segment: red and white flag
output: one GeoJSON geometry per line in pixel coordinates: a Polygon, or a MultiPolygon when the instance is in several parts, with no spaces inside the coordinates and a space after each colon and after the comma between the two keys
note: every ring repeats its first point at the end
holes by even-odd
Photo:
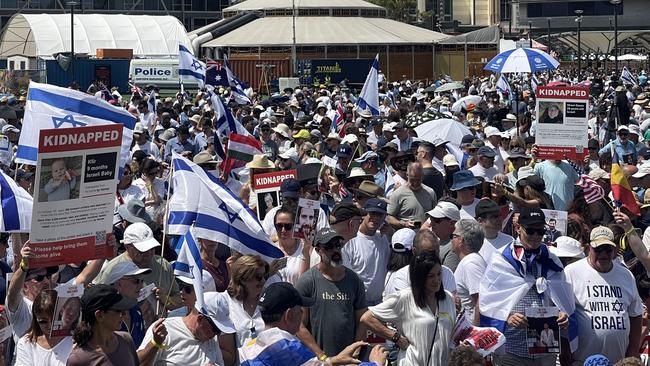
{"type": "Polygon", "coordinates": [[[602,198],[604,198],[604,189],[596,182],[587,175],[581,175],[580,179],[575,183],[582,188],[586,202],[589,204],[596,202],[602,198]]]}

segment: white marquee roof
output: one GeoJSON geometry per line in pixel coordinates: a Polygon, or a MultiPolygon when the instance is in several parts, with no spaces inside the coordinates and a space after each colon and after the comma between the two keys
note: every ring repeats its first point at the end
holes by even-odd
{"type": "MultiPolygon", "coordinates": [[[[116,49],[133,49],[134,56],[161,56],[178,55],[179,42],[191,50],[191,43],[182,24],[174,16],[119,15],[97,14],[74,14],[74,37],[75,53],[95,56],[97,48],[116,49]]],[[[18,56],[50,58],[57,53],[70,51],[70,14],[16,14],[10,20],[0,40],[0,57],[18,56]]]]}
{"type": "MultiPolygon", "coordinates": [[[[448,35],[388,19],[378,18],[344,17],[296,17],[296,44],[300,46],[349,45],[398,45],[433,44],[449,37],[448,35]]],[[[292,17],[266,17],[257,19],[206,43],[202,44],[203,48],[222,47],[282,47],[292,44],[292,17]]]]}
{"type": "MultiPolygon", "coordinates": [[[[295,0],[295,9],[316,8],[321,8],[330,9],[334,8],[377,9],[384,9],[380,6],[363,0],[295,0]]],[[[292,0],[246,0],[224,9],[224,12],[228,12],[269,9],[292,9],[292,0]]]]}

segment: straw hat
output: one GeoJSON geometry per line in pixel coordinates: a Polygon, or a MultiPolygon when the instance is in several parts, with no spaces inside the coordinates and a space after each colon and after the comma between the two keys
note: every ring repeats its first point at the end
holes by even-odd
{"type": "Polygon", "coordinates": [[[271,169],[275,168],[275,164],[273,162],[269,161],[268,156],[265,154],[256,154],[258,155],[254,155],[254,157],[252,161],[251,161],[246,164],[246,168],[253,169],[271,169]]]}
{"type": "Polygon", "coordinates": [[[288,139],[291,138],[291,133],[290,129],[286,124],[282,123],[281,123],[274,127],[273,130],[274,131],[279,134],[288,139]]]}

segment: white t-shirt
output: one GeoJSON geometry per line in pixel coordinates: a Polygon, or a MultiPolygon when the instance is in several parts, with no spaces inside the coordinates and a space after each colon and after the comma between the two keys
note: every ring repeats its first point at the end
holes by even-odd
{"type": "Polygon", "coordinates": [[[480,200],[474,197],[474,201],[469,205],[464,205],[461,207],[460,214],[460,218],[463,219],[470,219],[475,220],[475,208],[478,203],[480,200]]]}
{"type": "Polygon", "coordinates": [[[145,129],[152,133],[155,125],[157,115],[152,112],[149,112],[145,114],[141,113],[139,115],[139,119],[145,129]]]}
{"type": "Polygon", "coordinates": [[[475,165],[469,169],[473,174],[476,177],[483,177],[486,181],[490,182],[493,180],[494,176],[498,174],[498,169],[493,166],[489,168],[485,168],[479,164],[475,165]]]}
{"type": "Polygon", "coordinates": [[[226,292],[216,293],[224,300],[219,303],[227,304],[228,308],[227,310],[230,319],[234,324],[236,331],[236,345],[238,348],[246,344],[247,340],[254,338],[262,331],[265,329],[265,324],[261,317],[260,309],[257,306],[252,317],[244,310],[242,303],[238,300],[233,298],[226,292]]]}
{"type": "Polygon", "coordinates": [[[21,337],[16,346],[16,357],[15,366],[32,366],[36,365],[43,366],[65,366],[74,344],[72,337],[65,337],[55,346],[51,349],[46,349],[36,343],[29,340],[27,334],[26,336],[21,337]]]}
{"type": "Polygon", "coordinates": [[[162,161],[160,149],[156,144],[150,141],[146,141],[142,145],[135,143],[131,150],[131,158],[134,152],[139,150],[142,151],[148,155],[150,155],[158,162],[162,161]]]}
{"type": "Polygon", "coordinates": [[[410,345],[404,352],[400,350],[397,359],[397,366],[403,366],[418,365],[422,366],[427,365],[427,359],[429,355],[429,347],[433,344],[429,365],[447,365],[450,351],[449,344],[452,330],[456,316],[456,310],[452,294],[447,291],[444,300],[438,302],[438,316],[432,313],[428,306],[421,308],[416,305],[411,289],[407,288],[387,297],[384,302],[376,306],[369,307],[369,311],[380,320],[393,323],[402,334],[409,339],[410,345]]]}
{"type": "Polygon", "coordinates": [[[387,271],[387,265],[390,254],[390,245],[386,237],[377,231],[373,236],[368,236],[360,232],[345,245],[342,250],[343,262],[345,266],[358,274],[360,278],[364,283],[366,290],[366,301],[370,304],[378,304],[382,299],[382,293],[384,289],[384,283],[387,271]]]}
{"type": "MultiPolygon", "coordinates": [[[[409,265],[404,267],[393,273],[389,280],[386,284],[384,292],[384,299],[389,295],[410,287],[410,282],[409,265]]],[[[443,265],[442,268],[442,281],[444,289],[454,294],[455,294],[457,290],[454,274],[449,268],[443,265]]]]}
{"type": "Polygon", "coordinates": [[[474,313],[476,302],[472,299],[471,295],[478,294],[480,283],[486,268],[486,263],[478,253],[471,253],[462,258],[454,274],[456,283],[457,295],[460,299],[462,305],[465,310],[469,320],[474,319],[474,313]]]}
{"type": "Polygon", "coordinates": [[[21,337],[25,335],[29,329],[31,325],[32,317],[32,307],[33,303],[31,300],[27,299],[21,294],[21,299],[15,312],[10,311],[8,306],[6,307],[9,321],[13,328],[13,334],[17,337],[21,337]]]}
{"type": "Polygon", "coordinates": [[[285,267],[278,271],[279,276],[283,282],[288,282],[294,285],[298,280],[301,274],[300,272],[301,266],[303,261],[302,252],[304,246],[301,240],[298,245],[295,251],[292,255],[285,257],[287,258],[287,262],[285,267]]]}
{"type": "Polygon", "coordinates": [[[491,239],[485,238],[482,246],[478,253],[483,258],[486,263],[489,263],[491,257],[494,253],[499,251],[505,246],[513,241],[514,239],[512,236],[499,232],[495,238],[491,239]]]}
{"type": "Polygon", "coordinates": [[[608,357],[613,363],[625,357],[629,341],[630,323],[630,317],[642,316],[643,305],[635,285],[635,279],[629,270],[622,265],[615,262],[612,269],[606,273],[601,273],[595,270],[588,262],[588,258],[584,258],[567,266],[564,271],[567,281],[572,285],[576,301],[576,310],[578,325],[579,345],[574,357],[581,363],[592,354],[602,354],[608,357]]]}
{"type": "MultiPolygon", "coordinates": [[[[224,363],[220,348],[216,337],[204,342],[198,342],[183,321],[183,317],[174,317],[164,319],[164,324],[168,333],[163,344],[170,346],[166,349],[157,351],[153,365],[164,365],[203,366],[211,362],[220,366],[224,366],[224,363]]],[[[143,350],[149,344],[153,337],[152,331],[153,323],[147,330],[142,343],[138,351],[143,350]]]]}

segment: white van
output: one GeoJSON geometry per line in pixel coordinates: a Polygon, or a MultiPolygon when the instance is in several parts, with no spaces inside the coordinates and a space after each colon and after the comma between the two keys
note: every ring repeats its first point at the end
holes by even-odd
{"type": "MultiPolygon", "coordinates": [[[[130,74],[132,83],[142,88],[149,84],[154,84],[161,89],[174,89],[178,91],[180,88],[178,70],[178,59],[132,59],[130,65],[130,74]]],[[[193,91],[198,88],[198,84],[195,82],[186,81],[183,82],[185,89],[193,91]]]]}

